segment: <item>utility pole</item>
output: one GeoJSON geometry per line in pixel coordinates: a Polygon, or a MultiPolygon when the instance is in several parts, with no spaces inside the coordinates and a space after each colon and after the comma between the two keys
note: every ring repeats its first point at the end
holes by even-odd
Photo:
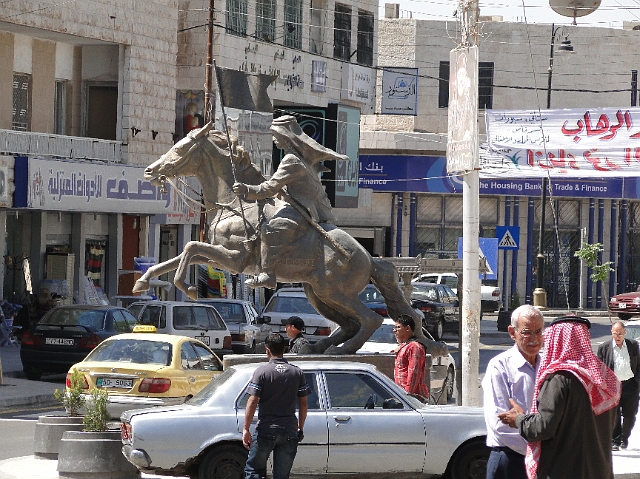
{"type": "Polygon", "coordinates": [[[464,406],[480,406],[479,385],[479,330],[480,308],[479,249],[479,161],[477,118],[478,104],[478,54],[476,25],[479,12],[478,0],[460,0],[459,9],[461,21],[461,44],[450,52],[450,87],[448,119],[447,172],[453,174],[462,174],[463,182],[463,264],[461,309],[460,366],[461,376],[457,378],[462,390],[460,403],[464,406]]]}
{"type": "Polygon", "coordinates": [[[209,3],[207,37],[207,52],[205,70],[205,95],[204,99],[205,107],[204,115],[205,123],[211,121],[214,117],[212,94],[213,74],[212,70],[213,66],[213,26],[214,4],[214,0],[210,0],[209,3]]]}

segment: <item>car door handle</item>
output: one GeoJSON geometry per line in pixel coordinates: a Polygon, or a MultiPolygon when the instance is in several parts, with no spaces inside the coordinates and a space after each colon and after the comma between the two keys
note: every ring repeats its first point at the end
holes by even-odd
{"type": "Polygon", "coordinates": [[[191,383],[195,382],[195,377],[191,376],[190,378],[189,376],[189,382],[191,382],[191,383]]]}
{"type": "Polygon", "coordinates": [[[349,416],[333,416],[334,420],[337,422],[347,422],[351,420],[351,417],[349,416]]]}

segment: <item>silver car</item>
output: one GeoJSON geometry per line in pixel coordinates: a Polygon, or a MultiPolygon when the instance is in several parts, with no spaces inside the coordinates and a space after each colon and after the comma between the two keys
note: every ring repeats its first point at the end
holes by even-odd
{"type": "MultiPolygon", "coordinates": [[[[392,381],[373,366],[354,362],[296,360],[295,364],[302,368],[312,391],[305,428],[305,437],[299,446],[292,472],[297,477],[348,475],[352,478],[415,478],[450,473],[451,479],[484,478],[489,451],[485,444],[486,430],[482,408],[427,405],[408,395],[392,381]]],[[[164,475],[186,476],[208,479],[223,477],[230,479],[242,479],[248,451],[242,445],[242,426],[248,396],[246,390],[247,384],[258,363],[231,366],[183,406],[127,411],[120,417],[124,456],[142,472],[164,475]]]]}
{"type": "Polygon", "coordinates": [[[219,298],[213,299],[198,299],[199,303],[207,304],[215,307],[226,324],[231,334],[233,353],[240,354],[255,353],[257,345],[263,342],[271,331],[271,327],[266,324],[258,322],[259,314],[253,304],[249,301],[233,299],[219,298]]]}

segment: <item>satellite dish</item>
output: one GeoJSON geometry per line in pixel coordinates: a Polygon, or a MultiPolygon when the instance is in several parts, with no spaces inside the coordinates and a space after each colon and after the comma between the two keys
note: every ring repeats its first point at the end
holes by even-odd
{"type": "Polygon", "coordinates": [[[563,16],[575,18],[584,16],[594,12],[601,4],[601,0],[549,0],[549,4],[553,11],[563,16]]]}

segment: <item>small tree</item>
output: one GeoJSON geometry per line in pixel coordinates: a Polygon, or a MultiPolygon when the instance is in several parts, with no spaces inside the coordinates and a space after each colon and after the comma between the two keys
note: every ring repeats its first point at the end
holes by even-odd
{"type": "Polygon", "coordinates": [[[60,390],[56,389],[54,392],[54,396],[64,407],[69,417],[74,417],[79,416],[79,411],[85,402],[83,395],[85,380],[83,373],[74,368],[69,378],[70,385],[66,390],[60,390]]]}
{"type": "Polygon", "coordinates": [[[83,419],[84,429],[85,431],[94,432],[103,432],[107,430],[107,423],[111,418],[107,408],[108,398],[108,394],[104,389],[92,388],[90,392],[90,396],[86,402],[86,413],[83,419]]]}
{"type": "MultiPolygon", "coordinates": [[[[610,272],[615,271],[611,268],[612,262],[609,261],[598,265],[598,254],[603,251],[603,247],[601,243],[596,243],[592,244],[586,243],[578,250],[573,254],[582,260],[586,265],[588,267],[592,268],[592,273],[589,278],[595,283],[600,282],[602,283],[602,290],[608,307],[609,300],[606,289],[605,284],[609,276],[610,272]]],[[[612,321],[610,313],[609,314],[610,323],[612,321]]]]}

